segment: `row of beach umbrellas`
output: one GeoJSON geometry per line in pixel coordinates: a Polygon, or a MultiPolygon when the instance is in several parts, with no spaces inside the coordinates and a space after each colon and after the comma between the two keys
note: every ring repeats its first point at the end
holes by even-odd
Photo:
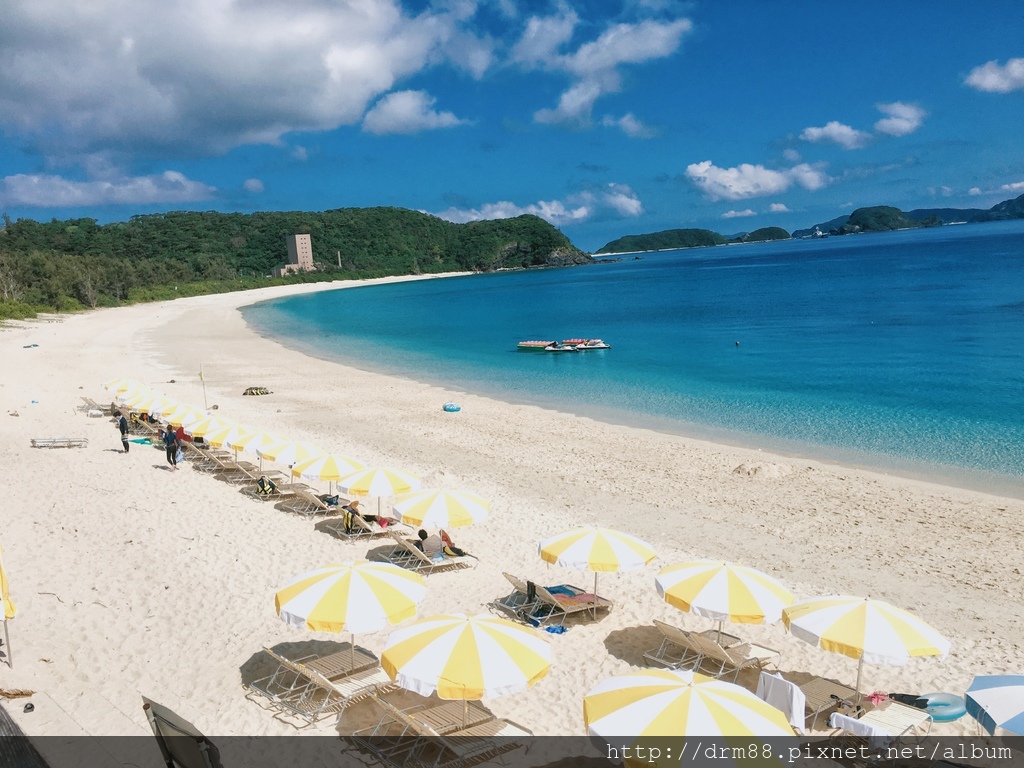
{"type": "Polygon", "coordinates": [[[289,439],[268,431],[234,422],[218,415],[211,416],[197,406],[181,403],[150,389],[135,379],[117,378],[104,383],[104,388],[112,392],[126,406],[140,412],[149,414],[175,427],[181,426],[189,436],[203,438],[204,442],[216,448],[223,448],[255,454],[259,458],[261,470],[264,460],[286,465],[292,477],[317,482],[329,482],[330,492],[337,486],[339,492],[359,496],[377,497],[379,514],[383,497],[400,497],[393,509],[398,519],[410,525],[436,529],[469,525],[485,521],[489,512],[489,502],[474,493],[462,490],[422,490],[420,477],[401,470],[387,467],[368,467],[358,460],[342,454],[325,451],[307,442],[289,439]]]}

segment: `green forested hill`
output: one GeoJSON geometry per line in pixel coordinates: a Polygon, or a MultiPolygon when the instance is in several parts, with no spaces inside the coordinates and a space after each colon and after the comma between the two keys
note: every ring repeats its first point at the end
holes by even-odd
{"type": "Polygon", "coordinates": [[[675,229],[647,234],[626,236],[610,242],[597,251],[598,254],[608,254],[710,246],[723,244],[727,242],[725,237],[715,232],[704,229],[675,229]]]}
{"type": "Polygon", "coordinates": [[[6,219],[0,234],[0,317],[23,316],[33,309],[68,309],[240,289],[287,282],[453,271],[491,271],[496,269],[584,263],[591,260],[554,227],[536,216],[455,224],[424,213],[396,208],[354,208],[315,212],[266,212],[250,214],[207,212],[176,212],[132,217],[129,221],[100,225],[93,219],[42,222],[6,219]],[[309,232],[318,272],[281,279],[267,278],[273,267],[286,259],[285,236],[309,232]]]}
{"type": "Polygon", "coordinates": [[[758,229],[754,231],[733,239],[731,242],[735,242],[748,243],[790,239],[790,234],[785,230],[779,227],[770,226],[758,229]]]}

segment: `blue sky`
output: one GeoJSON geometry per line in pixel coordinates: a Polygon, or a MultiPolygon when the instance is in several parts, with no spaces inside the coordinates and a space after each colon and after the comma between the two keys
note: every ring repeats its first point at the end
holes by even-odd
{"type": "Polygon", "coordinates": [[[422,210],[457,222],[536,212],[562,229],[579,246],[590,251],[619,236],[680,227],[705,227],[729,234],[774,224],[792,231],[867,205],[984,208],[1024,193],[1024,12],[1018,2],[845,3],[640,0],[525,2],[510,0],[94,0],[10,0],[0,27],[0,210],[13,218],[94,217],[103,222],[166,210],[309,210],[386,205],[422,210]]]}

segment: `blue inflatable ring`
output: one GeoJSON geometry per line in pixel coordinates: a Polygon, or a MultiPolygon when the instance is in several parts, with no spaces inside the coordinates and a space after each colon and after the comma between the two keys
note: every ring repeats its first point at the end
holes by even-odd
{"type": "Polygon", "coordinates": [[[963,697],[948,693],[927,693],[920,696],[929,702],[926,710],[935,722],[950,722],[958,719],[966,713],[966,702],[963,697]]]}

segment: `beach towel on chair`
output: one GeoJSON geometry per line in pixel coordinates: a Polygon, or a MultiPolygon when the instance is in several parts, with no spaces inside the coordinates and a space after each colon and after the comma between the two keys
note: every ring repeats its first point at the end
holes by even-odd
{"type": "Polygon", "coordinates": [[[271,495],[277,488],[276,484],[270,479],[265,476],[261,476],[257,481],[256,488],[258,494],[263,495],[271,495]]]}

